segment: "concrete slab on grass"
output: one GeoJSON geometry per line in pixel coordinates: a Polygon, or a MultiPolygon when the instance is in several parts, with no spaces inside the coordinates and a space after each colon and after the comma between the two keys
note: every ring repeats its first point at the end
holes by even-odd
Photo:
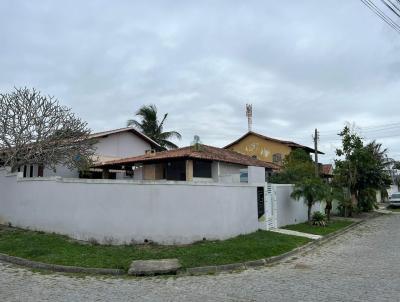
{"type": "Polygon", "coordinates": [[[279,229],[274,229],[270,230],[270,231],[283,234],[296,236],[309,238],[310,239],[316,240],[322,238],[322,236],[320,235],[318,235],[306,233],[290,230],[285,229],[281,229],[277,228],[279,229]]]}
{"type": "Polygon", "coordinates": [[[176,274],[181,267],[178,259],[162,259],[158,260],[137,260],[132,262],[128,272],[129,275],[134,275],[139,276],[148,275],[171,274],[176,274]]]}

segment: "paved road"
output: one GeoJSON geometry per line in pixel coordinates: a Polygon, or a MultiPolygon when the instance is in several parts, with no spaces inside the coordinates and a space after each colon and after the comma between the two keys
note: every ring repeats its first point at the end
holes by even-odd
{"type": "Polygon", "coordinates": [[[0,263],[0,301],[175,301],[400,301],[400,215],[386,215],[369,221],[337,239],[305,255],[298,256],[278,265],[257,270],[250,270],[240,273],[193,277],[137,279],[124,279],[91,277],[81,278],[55,274],[42,274],[0,263]]]}

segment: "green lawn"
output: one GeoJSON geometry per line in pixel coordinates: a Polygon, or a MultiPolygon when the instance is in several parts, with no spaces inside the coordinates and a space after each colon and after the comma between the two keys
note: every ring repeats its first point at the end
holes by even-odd
{"type": "Polygon", "coordinates": [[[282,228],[301,232],[319,235],[325,235],[331,233],[348,226],[352,224],[353,223],[352,221],[342,220],[331,220],[328,224],[328,225],[324,227],[318,226],[309,225],[308,223],[302,223],[293,225],[289,225],[282,228]]]}
{"type": "Polygon", "coordinates": [[[310,241],[305,238],[280,234],[266,231],[258,231],[248,235],[241,235],[225,241],[205,241],[183,246],[136,245],[114,246],[106,246],[86,244],[71,241],[67,236],[9,228],[1,228],[0,233],[0,253],[3,253],[28,259],[42,262],[65,265],[88,267],[117,268],[128,269],[132,260],[146,259],[178,258],[183,267],[192,267],[233,263],[260,259],[281,254],[302,245],[310,241]]]}

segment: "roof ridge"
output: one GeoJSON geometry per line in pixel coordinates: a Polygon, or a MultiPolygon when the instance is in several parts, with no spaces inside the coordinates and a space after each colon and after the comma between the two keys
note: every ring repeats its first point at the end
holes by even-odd
{"type": "Polygon", "coordinates": [[[92,133],[89,136],[89,138],[94,138],[122,132],[127,131],[132,131],[137,134],[141,136],[146,140],[152,144],[158,147],[161,147],[158,143],[148,136],[135,128],[136,127],[128,126],[126,127],[120,128],[103,131],[102,132],[92,133]]]}
{"type": "MultiPolygon", "coordinates": [[[[226,149],[237,143],[246,137],[252,134],[259,137],[263,139],[269,140],[282,143],[282,144],[289,145],[287,146],[293,145],[293,147],[297,147],[302,148],[309,150],[309,152],[313,152],[310,150],[314,150],[312,148],[305,145],[300,144],[292,141],[284,140],[271,137],[252,131],[249,131],[234,141],[230,143],[224,147],[222,148],[226,149]]],[[[325,154],[320,151],[317,152],[320,154],[325,154]]]]}

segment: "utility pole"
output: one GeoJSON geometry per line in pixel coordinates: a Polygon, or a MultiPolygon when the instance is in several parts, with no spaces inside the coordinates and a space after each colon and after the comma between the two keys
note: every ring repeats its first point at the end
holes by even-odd
{"type": "Polygon", "coordinates": [[[319,134],[317,128],[315,129],[314,140],[314,145],[315,163],[315,176],[318,177],[320,176],[319,170],[318,159],[318,146],[319,134]]]}

